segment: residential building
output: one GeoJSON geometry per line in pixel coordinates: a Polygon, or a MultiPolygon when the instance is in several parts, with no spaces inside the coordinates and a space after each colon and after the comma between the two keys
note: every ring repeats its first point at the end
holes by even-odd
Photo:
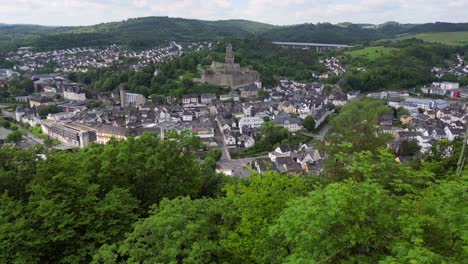
{"type": "Polygon", "coordinates": [[[69,84],[64,84],[59,87],[63,90],[63,95],[64,99],[69,100],[83,101],[86,100],[86,96],[83,87],[75,83],[67,83],[69,84]]]}
{"type": "Polygon", "coordinates": [[[193,94],[189,94],[187,95],[182,95],[182,103],[185,104],[194,104],[199,102],[199,98],[198,95],[193,94]]]}
{"type": "Polygon", "coordinates": [[[48,97],[42,97],[38,98],[30,98],[29,101],[29,105],[31,108],[34,107],[44,106],[49,105],[53,105],[54,103],[52,99],[48,97]]]}
{"type": "Polygon", "coordinates": [[[240,88],[241,94],[241,98],[249,98],[256,97],[258,93],[259,89],[255,84],[249,84],[251,85],[244,86],[240,88]]]}
{"type": "Polygon", "coordinates": [[[253,137],[246,135],[242,135],[238,137],[237,142],[239,146],[247,148],[253,147],[255,143],[255,139],[254,141],[253,137]]]}
{"type": "Polygon", "coordinates": [[[278,125],[289,130],[291,132],[296,132],[301,130],[302,128],[301,124],[301,120],[297,118],[292,118],[287,114],[281,114],[275,116],[273,121],[278,125]]]}
{"type": "Polygon", "coordinates": [[[140,94],[132,93],[125,93],[125,99],[126,103],[125,104],[126,106],[130,105],[135,107],[142,106],[146,103],[146,100],[144,96],[140,94]]]}
{"type": "Polygon", "coordinates": [[[220,101],[224,102],[227,101],[234,101],[236,102],[240,100],[239,94],[237,92],[233,91],[228,94],[224,95],[220,95],[220,101]]]}
{"type": "Polygon", "coordinates": [[[92,129],[88,127],[79,124],[73,123],[59,123],[49,119],[43,121],[41,125],[43,133],[54,139],[59,140],[62,144],[73,147],[87,147],[91,143],[96,141],[96,132],[92,129]]]}
{"type": "Polygon", "coordinates": [[[206,104],[210,104],[215,102],[217,98],[216,94],[208,93],[206,94],[201,94],[200,99],[201,97],[201,103],[206,104]]]}
{"type": "Polygon", "coordinates": [[[261,118],[256,116],[252,117],[244,117],[240,118],[239,123],[240,132],[242,135],[244,127],[252,128],[256,128],[261,127],[261,126],[264,122],[265,121],[261,118]]]}
{"type": "Polygon", "coordinates": [[[105,144],[112,138],[116,139],[117,140],[123,140],[127,139],[130,135],[131,134],[131,130],[127,128],[123,127],[118,127],[109,125],[101,124],[93,127],[91,128],[95,130],[96,136],[96,142],[100,144],[105,144]]]}

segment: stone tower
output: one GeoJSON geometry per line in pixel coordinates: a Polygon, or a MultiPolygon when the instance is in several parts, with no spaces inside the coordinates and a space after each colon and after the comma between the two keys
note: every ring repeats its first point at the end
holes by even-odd
{"type": "Polygon", "coordinates": [[[125,87],[124,85],[120,85],[119,89],[120,91],[120,97],[121,107],[124,108],[126,107],[126,98],[125,87]]]}
{"type": "Polygon", "coordinates": [[[230,65],[234,64],[234,58],[233,51],[231,43],[227,43],[229,44],[226,47],[225,63],[230,65]]]}

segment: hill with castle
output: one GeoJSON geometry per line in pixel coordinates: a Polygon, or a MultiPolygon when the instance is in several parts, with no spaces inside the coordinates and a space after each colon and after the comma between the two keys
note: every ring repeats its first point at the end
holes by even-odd
{"type": "Polygon", "coordinates": [[[258,80],[259,76],[258,72],[252,69],[251,67],[241,68],[239,63],[235,63],[232,44],[228,43],[226,47],[225,61],[224,63],[213,61],[210,67],[202,74],[201,78],[194,79],[194,81],[199,82],[222,86],[230,87],[234,89],[242,87],[250,84],[254,84],[258,80]]]}

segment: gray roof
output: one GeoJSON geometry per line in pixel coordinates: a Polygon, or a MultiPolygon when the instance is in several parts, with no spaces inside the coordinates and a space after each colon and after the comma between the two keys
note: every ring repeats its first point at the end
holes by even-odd
{"type": "Polygon", "coordinates": [[[274,122],[278,124],[283,124],[281,125],[288,124],[300,124],[301,122],[301,120],[297,118],[292,118],[287,114],[279,114],[281,115],[276,115],[274,118],[274,122]]]}

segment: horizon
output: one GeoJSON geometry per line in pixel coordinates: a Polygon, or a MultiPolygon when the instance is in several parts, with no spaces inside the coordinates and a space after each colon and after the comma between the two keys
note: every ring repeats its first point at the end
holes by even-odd
{"type": "Polygon", "coordinates": [[[467,22],[464,10],[468,10],[468,0],[449,0],[444,2],[432,0],[399,1],[383,0],[347,0],[343,1],[331,0],[325,1],[286,0],[279,2],[273,2],[266,0],[135,0],[128,1],[122,0],[70,0],[64,1],[48,0],[26,0],[10,1],[0,0],[2,7],[0,11],[1,23],[12,25],[35,25],[59,27],[74,26],[85,26],[122,21],[133,18],[150,17],[169,17],[212,21],[225,20],[248,20],[278,26],[287,26],[308,23],[327,23],[380,24],[391,21],[396,21],[402,24],[421,24],[442,21],[449,23],[460,23],[467,22]],[[437,14],[433,14],[432,10],[438,10],[437,14]]]}
{"type": "Polygon", "coordinates": [[[282,25],[276,24],[272,24],[260,21],[240,18],[220,19],[216,19],[190,18],[182,17],[164,16],[153,16],[131,17],[120,20],[102,22],[94,24],[78,25],[43,24],[21,23],[11,23],[0,21],[0,25],[17,26],[29,26],[52,27],[82,27],[93,26],[102,24],[117,23],[124,22],[133,19],[160,18],[181,19],[190,20],[207,21],[211,22],[226,21],[246,21],[260,23],[278,27],[297,26],[295,25],[312,24],[316,25],[319,24],[327,24],[338,25],[348,23],[355,25],[371,25],[375,26],[382,25],[388,23],[397,23],[402,25],[409,24],[415,25],[440,23],[459,24],[468,23],[468,20],[459,22],[443,21],[437,21],[419,22],[421,23],[413,22],[403,22],[391,20],[380,23],[360,22],[352,22],[348,21],[334,22],[323,21],[315,22],[306,22],[294,24],[286,24],[282,25]]]}

